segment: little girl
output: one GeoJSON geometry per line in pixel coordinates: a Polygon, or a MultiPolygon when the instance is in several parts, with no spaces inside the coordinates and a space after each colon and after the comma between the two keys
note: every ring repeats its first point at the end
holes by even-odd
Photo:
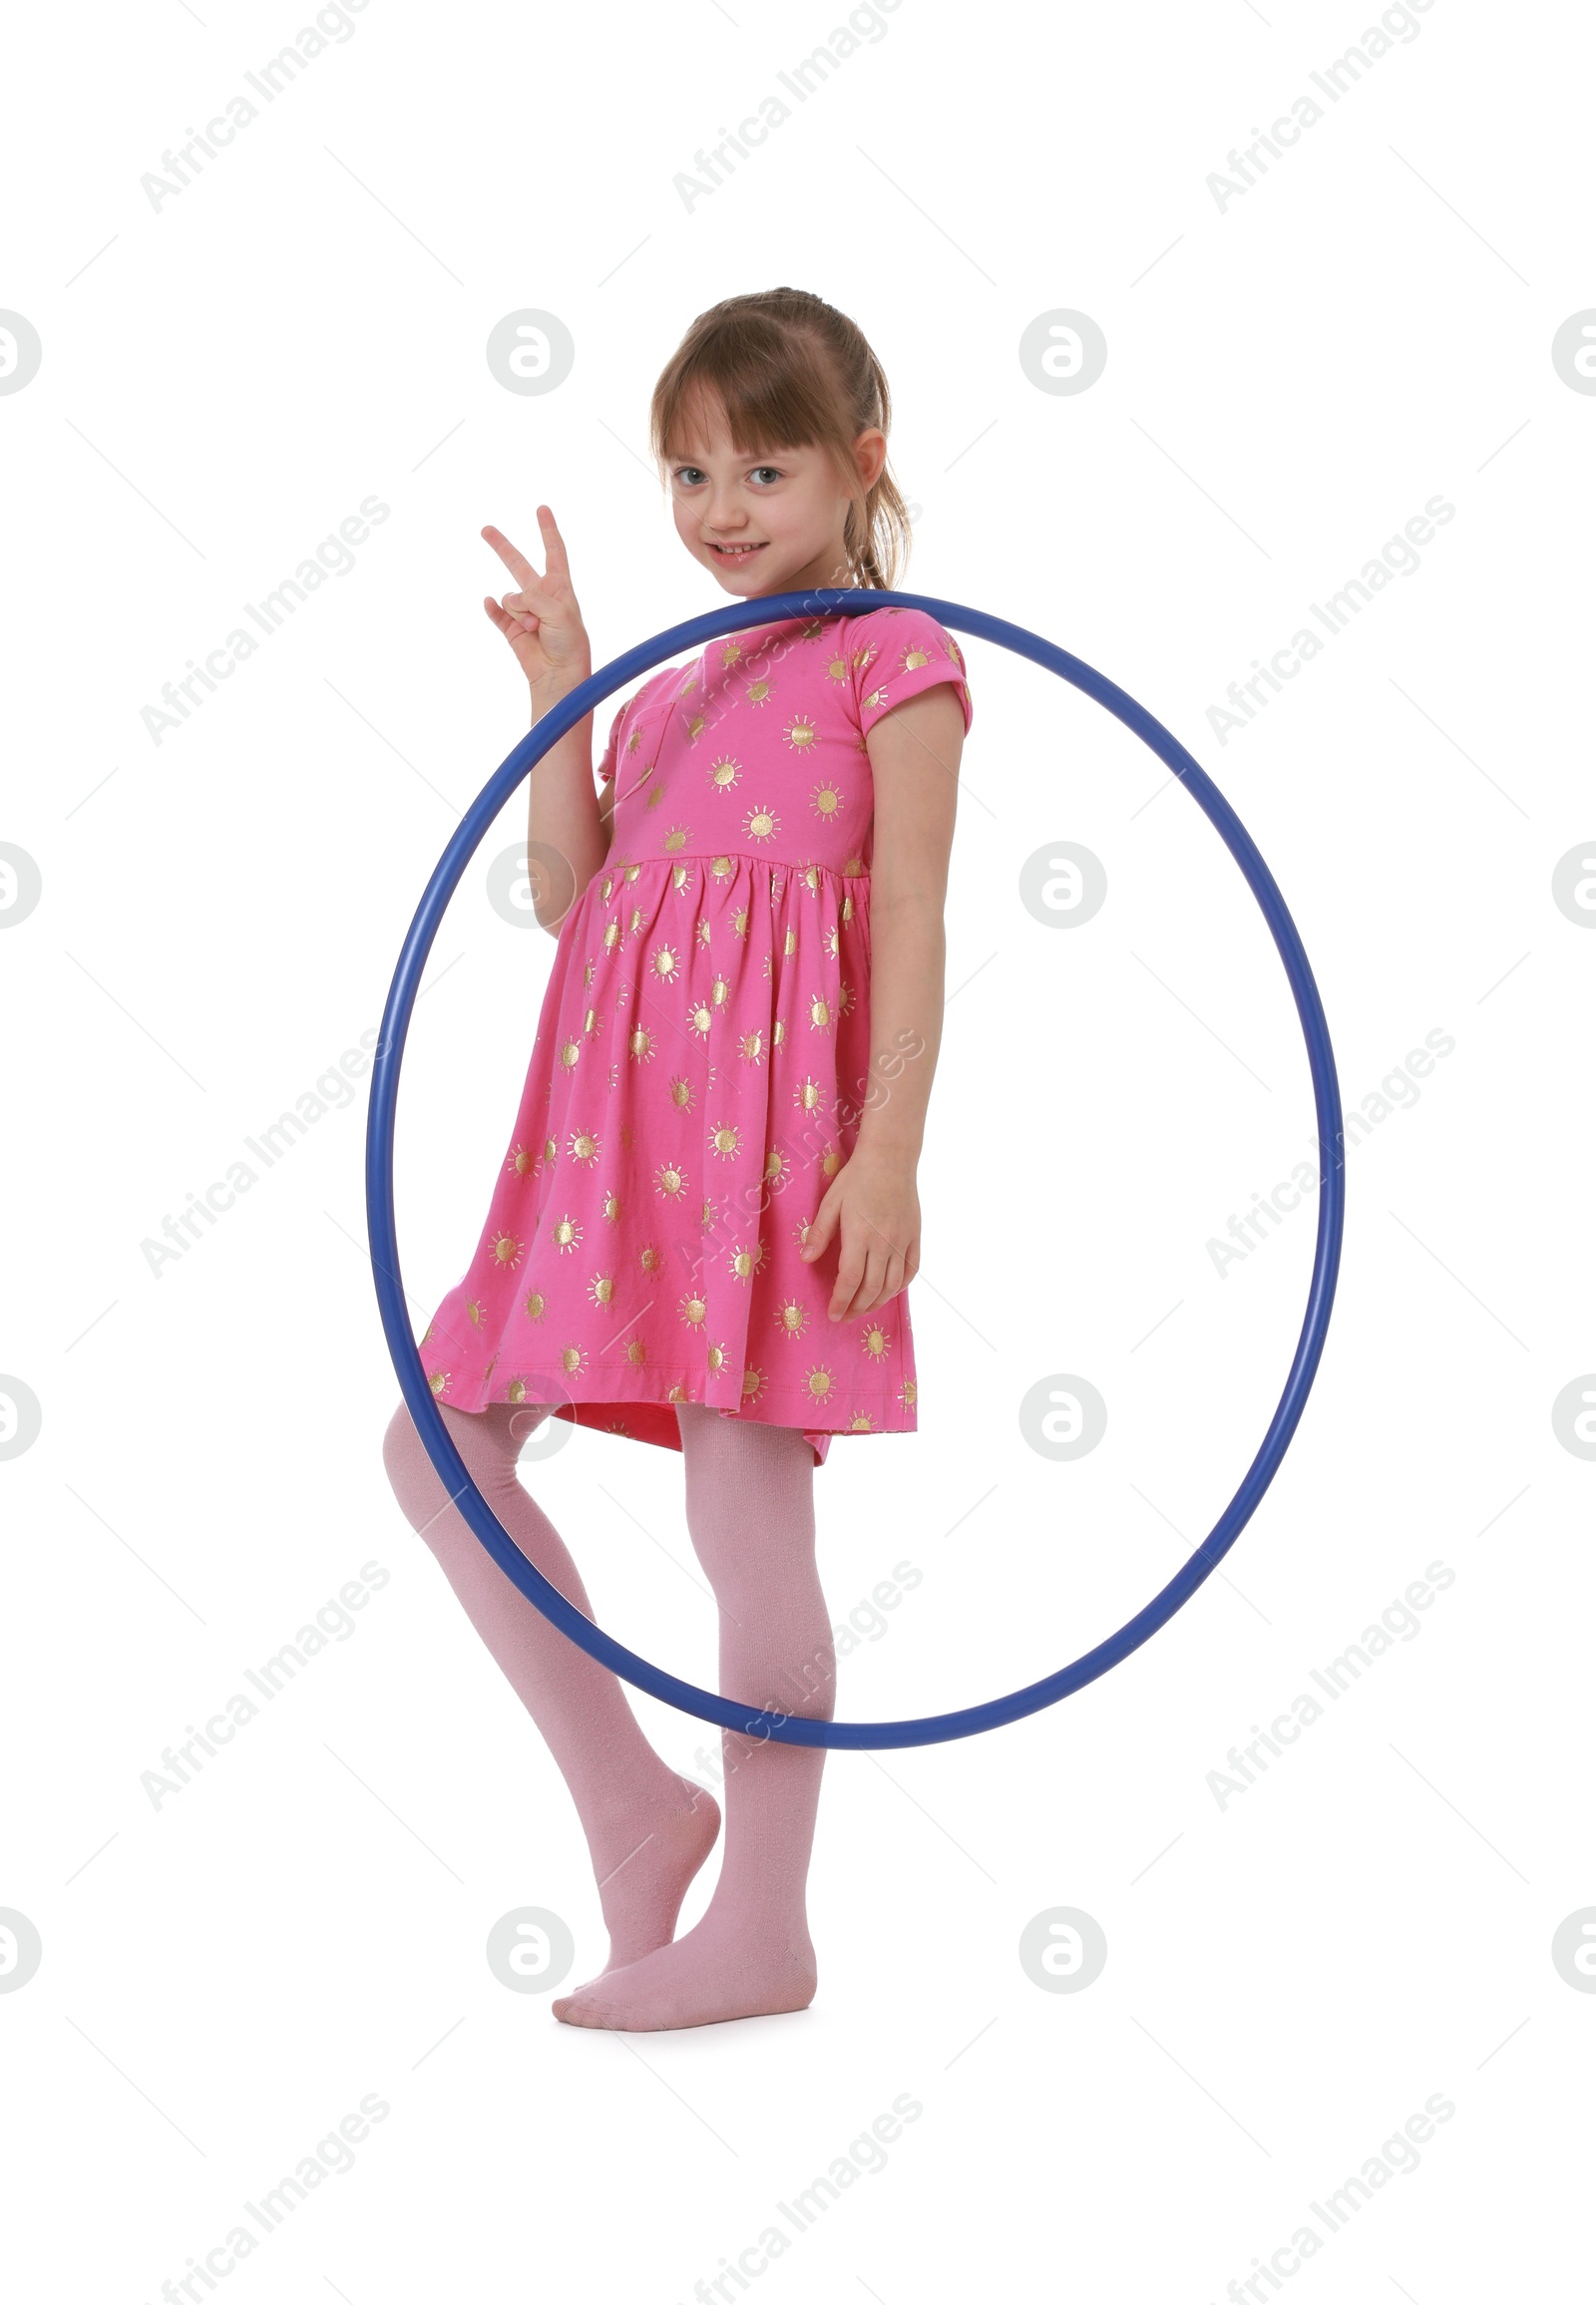
{"type": "MultiPolygon", "coordinates": [[[[913,1431],[917,1393],[906,1290],[921,1256],[916,1171],[944,1010],[944,900],[969,696],[959,644],[928,614],[891,607],[853,617],[822,613],[760,623],[648,678],[614,715],[595,785],[590,715],[532,769],[529,828],[539,922],[559,938],[521,1104],[475,1256],[423,1335],[420,1356],[460,1456],[516,1544],[578,1609],[593,1614],[571,1554],[516,1474],[519,1449],[549,1413],[682,1453],[688,1530],[719,1607],[719,1689],[749,1707],[830,1719],[835,1651],[815,1563],[812,1477],[834,1435],[913,1431]]],[[[563,1637],[506,1578],[449,1501],[402,1402],[383,1449],[396,1495],[555,1753],[587,1833],[611,1946],[603,1973],[553,2004],[564,2023],[619,2030],[674,2028],[806,2008],[817,1984],[804,1895],[824,1751],[724,1731],[726,1844],[716,1888],[698,1925],[673,1942],[679,1904],[721,1826],[716,1802],[652,1751],[616,1679],[563,1637]]],[[[887,465],[888,383],[860,329],[819,297],[787,287],[726,299],[694,321],[653,391],[651,436],[686,552],[738,600],[822,587],[892,588],[909,522],[887,465]]],[[[534,723],[591,673],[591,650],[553,511],[538,507],[547,569],[541,576],[497,529],[483,531],[521,587],[484,605],[530,680],[534,723]]]]}

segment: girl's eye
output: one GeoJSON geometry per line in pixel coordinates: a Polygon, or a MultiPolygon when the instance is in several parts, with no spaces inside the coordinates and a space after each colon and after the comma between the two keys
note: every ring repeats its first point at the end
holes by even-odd
{"type": "Polygon", "coordinates": [[[770,481],[779,480],[782,476],[779,468],[769,465],[763,465],[752,468],[751,477],[758,481],[767,476],[770,481]]]}
{"type": "Polygon", "coordinates": [[[695,486],[706,477],[699,468],[687,465],[676,468],[674,478],[686,487],[695,486]]]}

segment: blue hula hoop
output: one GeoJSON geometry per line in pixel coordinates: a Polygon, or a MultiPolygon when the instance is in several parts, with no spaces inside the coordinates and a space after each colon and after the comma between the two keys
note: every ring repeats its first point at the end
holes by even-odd
{"type": "Polygon", "coordinates": [[[590,676],[535,725],[495,772],[450,839],[416,911],[393,977],[373,1066],[366,1145],[368,1230],[380,1315],[401,1389],[432,1463],[474,1534],[525,1597],[582,1650],[622,1679],[678,1710],[730,1729],[798,1745],[863,1749],[920,1746],[976,1734],[1041,1711],[1099,1678],[1139,1648],[1188,1601],[1233,1545],[1265,1494],[1301,1419],[1322,1354],[1334,1299],[1344,1228],[1345,1194],[1339,1085],[1324,1010],[1301,940],[1275,881],[1235,812],[1195,760],[1149,712],[1107,678],[1068,652],[1005,620],[935,597],[891,590],[828,589],[763,596],[692,618],[641,642],[590,676]],[[1144,742],[1182,782],[1229,847],[1264,915],[1286,967],[1307,1046],[1320,1136],[1320,1189],[1316,1250],[1306,1315],[1285,1386],[1258,1452],[1214,1528],[1160,1592],[1112,1635],[1062,1669],[1011,1694],[937,1716],[886,1722],[829,1721],[748,1708],[657,1669],[598,1628],[561,1595],[514,1543],[472,1480],[446,1428],[421,1362],[404,1302],[393,1203],[393,1141],[401,1060],[420,980],[449,899],[492,822],[537,761],[598,702],[678,652],[757,624],[816,614],[858,614],[889,605],[919,608],[950,627],[1022,655],[1090,696],[1144,742]]]}

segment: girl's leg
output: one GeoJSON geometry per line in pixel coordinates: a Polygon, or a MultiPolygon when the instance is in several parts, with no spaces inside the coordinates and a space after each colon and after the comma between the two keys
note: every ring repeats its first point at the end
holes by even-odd
{"type": "MultiPolygon", "coordinates": [[[[654,2030],[802,2009],[813,1999],[817,1972],[806,1916],[805,1887],[824,1757],[823,1750],[722,1731],[727,1829],[720,1876],[704,1916],[682,1938],[553,2004],[564,2022],[621,2030],[654,2030]]],[[[712,1408],[682,1405],[677,1411],[683,1446],[689,1532],[718,1600],[721,1692],[754,1708],[829,1719],[833,1710],[834,1646],[814,1553],[813,1453],[800,1430],[731,1421],[712,1408]]]]}
{"type": "MultiPolygon", "coordinates": [[[[588,1841],[610,1941],[610,1965],[626,1964],[669,1942],[684,1891],[714,1842],[719,1809],[708,1793],[670,1769],[643,1736],[618,1680],[565,1638],[511,1583],[452,1504],[402,1401],[384,1436],[384,1462],[396,1495],[411,1525],[430,1547],[461,1604],[545,1737],[572,1793],[588,1841]]],[[[440,1404],[442,1417],[472,1477],[521,1551],[583,1614],[593,1616],[584,1584],[563,1541],[516,1475],[517,1452],[548,1410],[497,1404],[471,1414],[440,1404]]]]}

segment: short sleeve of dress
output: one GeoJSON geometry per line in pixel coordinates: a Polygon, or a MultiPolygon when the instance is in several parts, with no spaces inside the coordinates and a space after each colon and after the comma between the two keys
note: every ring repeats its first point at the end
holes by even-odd
{"type": "Polygon", "coordinates": [[[615,777],[618,753],[618,744],[623,723],[629,706],[624,703],[616,712],[611,722],[606,745],[597,771],[598,778],[600,785],[610,781],[615,777]]]}
{"type": "Polygon", "coordinates": [[[622,753],[635,750],[641,741],[640,722],[643,714],[662,696],[667,685],[680,679],[682,667],[668,666],[651,675],[619,708],[611,723],[605,748],[596,772],[600,785],[614,780],[622,753]]]}
{"type": "Polygon", "coordinates": [[[917,609],[888,607],[852,619],[848,656],[860,725],[866,736],[878,721],[902,703],[942,683],[953,683],[962,707],[967,734],[972,724],[973,712],[964,657],[957,640],[929,613],[917,609]]]}

